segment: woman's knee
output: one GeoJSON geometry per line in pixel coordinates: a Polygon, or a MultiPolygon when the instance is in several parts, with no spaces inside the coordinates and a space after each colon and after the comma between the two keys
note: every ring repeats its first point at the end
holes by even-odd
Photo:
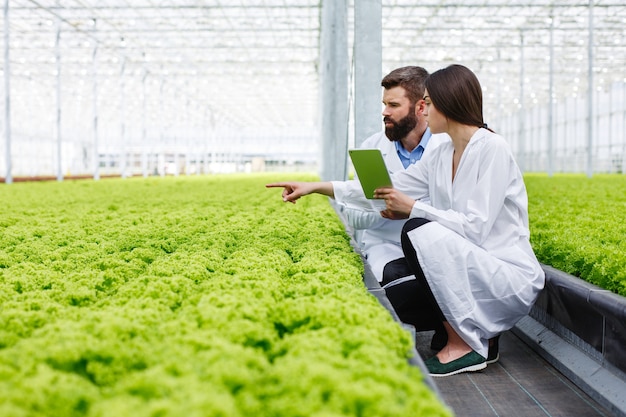
{"type": "Polygon", "coordinates": [[[424,218],[410,218],[404,225],[402,230],[402,234],[406,234],[409,232],[422,226],[431,221],[424,218]]]}
{"type": "Polygon", "coordinates": [[[400,238],[403,251],[407,260],[411,259],[416,258],[415,250],[411,241],[408,235],[410,232],[430,222],[429,220],[422,218],[412,218],[407,221],[404,225],[401,234],[400,238]]]}

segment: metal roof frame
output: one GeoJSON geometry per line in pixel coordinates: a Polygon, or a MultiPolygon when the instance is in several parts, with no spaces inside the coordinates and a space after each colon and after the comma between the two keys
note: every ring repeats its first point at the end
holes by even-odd
{"type": "MultiPolygon", "coordinates": [[[[321,2],[317,0],[62,0],[5,0],[10,78],[12,130],[22,137],[40,137],[53,131],[62,111],[59,137],[87,136],[95,125],[110,146],[159,138],[157,142],[204,141],[208,136],[196,134],[201,131],[254,131],[266,141],[262,146],[266,151],[279,153],[284,140],[271,141],[279,132],[318,131],[320,112],[320,48],[321,2]]],[[[382,74],[402,65],[420,65],[432,71],[458,61],[476,71],[485,92],[485,111],[488,121],[532,107],[574,96],[590,96],[588,84],[596,91],[608,89],[614,82],[626,82],[626,4],[615,0],[535,0],[504,2],[500,0],[424,0],[382,0],[382,74]]],[[[349,42],[353,45],[354,0],[348,0],[349,42]]],[[[304,152],[315,152],[315,145],[302,145],[304,152]]],[[[244,140],[243,146],[255,146],[244,140]]]]}

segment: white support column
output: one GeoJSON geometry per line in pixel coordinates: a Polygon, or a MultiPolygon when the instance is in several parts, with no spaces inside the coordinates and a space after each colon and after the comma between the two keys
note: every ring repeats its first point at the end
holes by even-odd
{"type": "Polygon", "coordinates": [[[347,176],[348,116],[348,87],[349,79],[347,21],[347,0],[322,0],[320,71],[321,95],[320,105],[321,123],[321,137],[320,177],[324,180],[344,180],[347,176]]]}
{"type": "Polygon", "coordinates": [[[524,76],[525,78],[524,69],[524,35],[523,31],[520,31],[520,81],[519,104],[519,108],[518,112],[519,118],[519,134],[518,151],[519,155],[518,159],[518,163],[522,172],[524,172],[526,168],[526,159],[525,128],[524,123],[525,119],[524,104],[524,76]]]}
{"type": "Polygon", "coordinates": [[[626,79],[623,80],[622,87],[622,100],[621,104],[622,118],[622,154],[621,173],[626,176],[626,79]]]}
{"type": "Polygon", "coordinates": [[[120,88],[120,139],[119,143],[121,144],[120,148],[120,174],[121,178],[126,178],[128,175],[128,171],[127,164],[128,166],[127,157],[128,151],[126,135],[126,125],[125,82],[125,74],[126,58],[123,54],[121,57],[120,80],[119,86],[120,88]]]}
{"type": "Polygon", "coordinates": [[[215,123],[214,112],[209,109],[210,113],[205,114],[205,120],[210,120],[210,129],[206,128],[210,133],[208,142],[207,155],[208,160],[207,173],[215,173],[216,151],[216,139],[217,137],[215,129],[215,123]]]}
{"type": "Polygon", "coordinates": [[[587,175],[590,179],[593,174],[593,100],[594,96],[593,69],[594,54],[593,53],[593,0],[589,0],[588,13],[589,24],[588,33],[588,81],[587,122],[587,175]]]}
{"type": "Polygon", "coordinates": [[[157,154],[159,155],[157,159],[157,168],[160,176],[164,177],[165,175],[165,122],[164,97],[165,81],[163,77],[163,70],[161,69],[159,92],[159,129],[160,135],[159,146],[157,149],[157,154]]]}
{"type": "Polygon", "coordinates": [[[382,0],[357,0],[354,5],[355,24],[354,37],[354,75],[355,79],[354,104],[354,130],[356,147],[360,146],[366,138],[382,129],[381,102],[382,56],[382,0]]]}
{"type": "MultiPolygon", "coordinates": [[[[180,172],[179,165],[180,148],[179,147],[181,142],[180,137],[181,132],[178,128],[176,121],[180,121],[181,119],[180,112],[177,112],[176,116],[172,118],[173,122],[170,122],[173,127],[170,131],[172,132],[170,140],[172,140],[171,151],[173,152],[173,156],[174,176],[178,177],[180,172]]],[[[180,110],[180,90],[175,88],[173,101],[175,104],[175,108],[180,110]]],[[[180,122],[177,123],[180,125],[180,122]]]]}
{"type": "Polygon", "coordinates": [[[142,129],[141,152],[141,159],[142,174],[144,178],[148,177],[148,171],[147,144],[147,128],[146,123],[147,103],[147,99],[146,80],[148,75],[148,71],[144,68],[142,79],[142,108],[141,117],[142,129]]]}
{"type": "Polygon", "coordinates": [[[5,183],[10,185],[13,181],[12,174],[11,139],[11,118],[10,69],[10,56],[9,52],[10,48],[9,12],[9,0],[5,0],[3,13],[4,15],[4,83],[5,89],[4,93],[5,97],[5,118],[4,122],[5,142],[5,158],[6,164],[5,183]]]}
{"type": "Polygon", "coordinates": [[[186,81],[184,90],[185,94],[185,111],[183,117],[183,122],[180,127],[182,136],[183,134],[182,143],[184,144],[185,152],[185,170],[184,174],[189,177],[191,168],[191,159],[193,154],[191,150],[192,146],[191,134],[190,130],[192,119],[190,113],[190,100],[188,95],[186,95],[188,88],[188,81],[186,81]]]}
{"type": "Polygon", "coordinates": [[[548,109],[548,176],[552,177],[554,169],[553,158],[554,127],[554,17],[552,12],[550,18],[550,38],[549,65],[549,86],[548,109]]]}
{"type": "Polygon", "coordinates": [[[56,26],[55,49],[56,73],[56,112],[55,135],[57,146],[57,181],[63,181],[62,162],[62,144],[61,121],[61,64],[60,47],[61,25],[61,20],[57,17],[56,26]]]}
{"type": "MultiPolygon", "coordinates": [[[[97,72],[97,61],[98,43],[94,36],[94,46],[92,54],[92,91],[93,133],[93,172],[94,180],[100,180],[99,148],[98,125],[98,95],[97,72]]],[[[96,31],[96,21],[94,18],[93,23],[93,30],[96,31]]]]}

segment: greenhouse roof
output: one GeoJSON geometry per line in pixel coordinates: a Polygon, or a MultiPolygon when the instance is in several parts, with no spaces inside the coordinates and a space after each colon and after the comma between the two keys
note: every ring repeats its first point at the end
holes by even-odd
{"type": "MultiPolygon", "coordinates": [[[[8,8],[12,104],[15,130],[33,114],[50,121],[57,117],[54,110],[61,101],[65,118],[77,125],[91,123],[92,107],[97,107],[101,126],[123,118],[128,122],[147,117],[145,123],[163,126],[185,124],[207,127],[234,129],[314,129],[319,117],[320,0],[188,0],[166,1],[140,0],[10,0],[8,8]]],[[[546,102],[552,77],[554,99],[586,95],[589,80],[597,90],[626,79],[626,5],[621,1],[538,0],[510,1],[476,0],[440,1],[382,0],[382,74],[402,65],[420,65],[432,71],[457,61],[475,70],[484,87],[487,111],[508,113],[546,102]],[[593,76],[589,77],[590,57],[593,76]]],[[[349,44],[352,40],[354,0],[348,1],[349,44]]]]}

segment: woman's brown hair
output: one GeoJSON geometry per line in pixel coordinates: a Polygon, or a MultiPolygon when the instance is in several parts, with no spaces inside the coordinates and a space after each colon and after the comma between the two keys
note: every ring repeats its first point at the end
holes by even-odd
{"type": "Polygon", "coordinates": [[[482,93],[482,89],[478,80],[474,73],[466,67],[458,64],[454,64],[439,70],[431,74],[425,81],[425,86],[432,104],[446,117],[460,123],[467,125],[488,128],[483,120],[482,93]]]}

